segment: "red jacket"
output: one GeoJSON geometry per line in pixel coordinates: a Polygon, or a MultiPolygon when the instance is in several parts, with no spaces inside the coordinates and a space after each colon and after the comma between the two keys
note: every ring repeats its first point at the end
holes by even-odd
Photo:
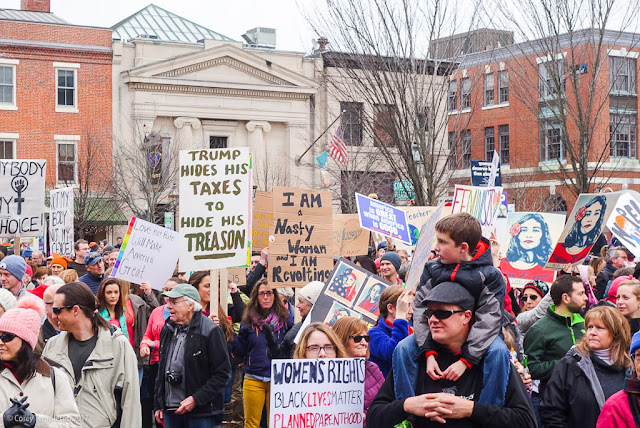
{"type": "Polygon", "coordinates": [[[626,392],[621,390],[610,397],[605,403],[598,418],[596,428],[635,428],[635,423],[626,392]]]}

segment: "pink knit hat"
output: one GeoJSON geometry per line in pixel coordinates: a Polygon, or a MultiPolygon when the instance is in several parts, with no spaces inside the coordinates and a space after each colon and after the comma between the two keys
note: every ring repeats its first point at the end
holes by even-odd
{"type": "Polygon", "coordinates": [[[0,332],[13,333],[28,343],[35,350],[41,325],[41,319],[45,312],[44,302],[36,296],[31,294],[28,294],[18,300],[14,308],[6,312],[0,319],[0,332]]]}

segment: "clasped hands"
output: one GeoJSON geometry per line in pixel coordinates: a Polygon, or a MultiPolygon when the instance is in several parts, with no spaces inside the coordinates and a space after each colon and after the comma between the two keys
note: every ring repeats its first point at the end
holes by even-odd
{"type": "Polygon", "coordinates": [[[407,398],[404,402],[403,407],[404,411],[421,417],[425,417],[433,421],[441,423],[446,423],[446,419],[458,419],[470,417],[473,411],[474,403],[473,401],[447,393],[431,393],[407,398]]]}

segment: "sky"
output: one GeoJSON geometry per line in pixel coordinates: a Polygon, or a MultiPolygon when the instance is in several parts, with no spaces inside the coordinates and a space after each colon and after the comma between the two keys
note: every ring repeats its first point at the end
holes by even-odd
{"type": "MultiPolygon", "coordinates": [[[[241,35],[255,27],[266,27],[275,28],[277,37],[276,48],[280,50],[289,50],[301,52],[310,52],[312,48],[312,40],[315,36],[300,11],[313,0],[141,0],[51,0],[51,12],[72,24],[105,27],[110,27],[152,3],[167,10],[235,40],[242,41],[241,35]]],[[[20,0],[0,0],[0,8],[9,9],[20,9],[20,0]]]]}

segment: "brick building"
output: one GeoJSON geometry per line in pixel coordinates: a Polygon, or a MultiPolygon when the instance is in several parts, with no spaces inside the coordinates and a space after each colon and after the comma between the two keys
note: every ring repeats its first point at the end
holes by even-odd
{"type": "MultiPolygon", "coordinates": [[[[111,30],[73,25],[51,13],[49,0],[22,0],[20,10],[0,9],[0,158],[42,158],[47,160],[47,190],[57,187],[74,186],[88,194],[101,185],[86,171],[101,172],[106,176],[110,175],[112,146],[111,137],[112,117],[111,90],[112,61],[111,30]]],[[[89,226],[103,225],[107,220],[94,213],[89,226]]],[[[104,197],[104,189],[96,192],[104,197]]]]}
{"type": "Polygon", "coordinates": [[[638,54],[638,34],[605,31],[602,41],[604,46],[599,52],[594,42],[597,38],[596,30],[587,29],[573,35],[573,40],[564,34],[553,41],[557,49],[550,54],[548,41],[541,39],[461,56],[458,71],[450,78],[448,98],[449,124],[448,142],[451,152],[450,167],[453,171],[451,184],[470,184],[470,160],[491,160],[494,149],[501,155],[503,185],[517,211],[565,211],[573,205],[576,195],[571,191],[569,179],[560,172],[565,167],[574,179],[570,151],[576,151],[578,142],[578,121],[573,118],[578,115],[579,107],[586,108],[589,90],[593,91],[593,118],[589,132],[591,142],[588,151],[589,191],[632,189],[640,190],[637,133],[638,92],[636,75],[638,54]]]}

